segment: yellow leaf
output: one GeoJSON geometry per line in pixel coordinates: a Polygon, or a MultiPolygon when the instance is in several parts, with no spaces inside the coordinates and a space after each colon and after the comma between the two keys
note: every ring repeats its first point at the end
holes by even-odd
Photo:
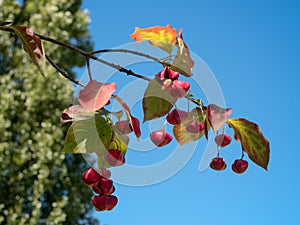
{"type": "Polygon", "coordinates": [[[134,38],[137,43],[139,43],[144,40],[148,40],[149,41],[151,45],[156,46],[167,52],[168,52],[170,55],[172,51],[176,42],[177,33],[175,28],[173,28],[169,25],[168,25],[164,27],[160,26],[156,26],[147,28],[140,28],[136,27],[134,33],[130,35],[130,38],[134,38]]]}

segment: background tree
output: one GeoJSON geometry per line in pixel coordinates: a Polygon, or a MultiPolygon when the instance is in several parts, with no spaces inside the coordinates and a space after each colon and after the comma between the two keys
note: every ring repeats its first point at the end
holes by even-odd
{"type": "MultiPolygon", "coordinates": [[[[86,169],[86,165],[80,156],[66,155],[62,154],[64,131],[59,124],[60,114],[64,108],[72,103],[72,85],[62,77],[48,64],[45,69],[46,77],[42,77],[25,52],[21,50],[22,46],[20,40],[16,35],[1,31],[0,36],[0,136],[0,224],[99,224],[90,213],[92,207],[90,201],[92,194],[87,188],[81,187],[80,175],[86,169]]],[[[81,0],[43,0],[39,1],[31,0],[25,0],[21,3],[13,0],[0,0],[0,21],[10,21],[16,24],[28,25],[38,32],[65,42],[70,42],[81,48],[89,50],[92,46],[88,30],[89,17],[87,12],[80,9],[81,0]]],[[[85,59],[63,48],[45,43],[44,47],[49,55],[55,55],[55,61],[70,73],[75,66],[85,66],[85,59]]]]}

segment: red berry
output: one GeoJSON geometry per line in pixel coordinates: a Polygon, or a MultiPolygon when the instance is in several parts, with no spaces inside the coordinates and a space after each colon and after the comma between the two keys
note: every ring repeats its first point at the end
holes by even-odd
{"type": "Polygon", "coordinates": [[[107,210],[112,210],[116,205],[118,201],[117,197],[113,195],[109,195],[111,196],[107,196],[106,200],[106,204],[107,210]]]}
{"type": "Polygon", "coordinates": [[[204,130],[205,126],[205,125],[195,120],[194,121],[186,126],[186,130],[191,133],[198,133],[204,130]]]}
{"type": "Polygon", "coordinates": [[[220,171],[225,169],[227,166],[224,159],[219,157],[216,157],[215,159],[214,157],[210,164],[210,167],[214,170],[220,171]]]}
{"type": "Polygon", "coordinates": [[[177,109],[172,110],[169,114],[168,114],[166,118],[169,123],[173,125],[177,125],[182,123],[182,121],[183,121],[188,117],[188,113],[184,111],[177,109]]]}
{"type": "Polygon", "coordinates": [[[120,166],[124,164],[125,163],[125,159],[121,151],[120,151],[116,149],[109,149],[106,154],[105,159],[110,165],[115,167],[116,166],[120,166]]]}
{"type": "Polygon", "coordinates": [[[155,131],[150,134],[150,138],[151,140],[156,146],[161,147],[166,145],[172,141],[172,136],[169,134],[164,130],[159,130],[155,131]]]}
{"type": "Polygon", "coordinates": [[[156,75],[155,77],[160,80],[169,79],[173,80],[177,80],[179,76],[179,73],[174,71],[170,69],[171,68],[166,66],[163,71],[162,71],[157,74],[156,75]]]}
{"type": "Polygon", "coordinates": [[[112,210],[116,205],[118,201],[117,197],[113,195],[106,196],[102,195],[98,195],[100,196],[93,196],[92,201],[92,202],[95,207],[97,211],[112,210]]]}
{"type": "Polygon", "coordinates": [[[83,173],[81,177],[84,183],[88,185],[88,186],[92,186],[99,181],[100,181],[101,177],[101,175],[96,171],[92,168],[90,168],[90,169],[83,173]]]}
{"type": "Polygon", "coordinates": [[[115,123],[116,128],[122,133],[124,134],[128,134],[132,132],[133,130],[133,128],[129,121],[130,120],[122,120],[124,121],[119,121],[115,123]]]}
{"type": "Polygon", "coordinates": [[[215,140],[215,142],[218,146],[223,147],[224,147],[230,144],[232,139],[231,138],[231,137],[225,134],[219,134],[221,135],[217,135],[214,140],[215,140]]]}
{"type": "Polygon", "coordinates": [[[232,170],[236,173],[240,174],[245,172],[247,170],[248,166],[248,162],[245,160],[241,159],[237,159],[237,161],[236,159],[232,165],[232,170]]]}
{"type": "Polygon", "coordinates": [[[95,193],[105,195],[107,196],[112,194],[115,190],[115,189],[113,185],[113,181],[109,179],[107,179],[103,177],[102,177],[100,181],[98,181],[94,186],[93,184],[93,189],[95,193]]]}
{"type": "Polygon", "coordinates": [[[173,80],[172,86],[170,92],[171,96],[175,98],[180,98],[185,96],[187,91],[190,89],[190,84],[187,82],[176,80],[174,82],[173,80]]]}

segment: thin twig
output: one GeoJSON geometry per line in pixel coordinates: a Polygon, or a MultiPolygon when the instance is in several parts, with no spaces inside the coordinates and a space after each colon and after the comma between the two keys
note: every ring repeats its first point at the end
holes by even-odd
{"type": "Polygon", "coordinates": [[[162,61],[162,60],[147,54],[141,52],[125,49],[100,49],[102,50],[98,50],[96,51],[90,52],[90,54],[95,55],[95,54],[111,52],[115,52],[128,53],[144,57],[150,59],[154,61],[165,65],[169,63],[167,63],[162,61]]]}
{"type": "Polygon", "coordinates": [[[90,66],[90,59],[87,57],[86,56],[86,61],[87,65],[88,73],[90,81],[92,81],[93,80],[90,66]]]}
{"type": "Polygon", "coordinates": [[[74,83],[83,87],[85,87],[85,85],[81,83],[77,80],[71,77],[68,73],[63,70],[53,61],[49,55],[45,54],[45,56],[49,63],[63,76],[67,79],[74,83]]]}

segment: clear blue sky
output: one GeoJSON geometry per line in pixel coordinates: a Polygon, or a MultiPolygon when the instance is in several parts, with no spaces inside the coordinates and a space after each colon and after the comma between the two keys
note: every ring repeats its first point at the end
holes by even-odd
{"type": "MultiPolygon", "coordinates": [[[[199,162],[205,149],[205,142],[197,148],[190,161],[176,175],[161,183],[144,187],[133,187],[116,184],[116,194],[119,198],[119,203],[113,211],[96,214],[102,224],[119,225],[163,225],[167,224],[178,225],[192,224],[215,225],[275,225],[298,224],[300,220],[300,203],[299,146],[299,135],[296,130],[299,126],[299,98],[300,80],[299,76],[300,50],[300,1],[215,1],[186,1],[99,1],[85,0],[83,6],[89,10],[92,19],[91,30],[96,49],[113,48],[130,41],[129,36],[136,26],[143,27],[169,24],[178,29],[182,27],[185,40],[192,51],[200,56],[208,65],[217,77],[225,97],[227,105],[233,108],[232,117],[244,117],[259,124],[264,135],[270,140],[271,148],[269,169],[268,173],[251,162],[245,175],[236,175],[231,171],[230,166],[233,160],[239,157],[241,146],[237,143],[225,148],[222,154],[228,162],[228,168],[222,172],[216,172],[209,169],[203,172],[198,171],[199,162]]],[[[166,156],[172,151],[171,146],[145,153],[136,154],[129,149],[127,157],[129,162],[143,165],[148,160],[156,154],[160,157],[166,156]]],[[[126,76],[122,76],[122,82],[126,82],[126,76]]],[[[135,108],[135,115],[141,116],[135,108]]]]}

